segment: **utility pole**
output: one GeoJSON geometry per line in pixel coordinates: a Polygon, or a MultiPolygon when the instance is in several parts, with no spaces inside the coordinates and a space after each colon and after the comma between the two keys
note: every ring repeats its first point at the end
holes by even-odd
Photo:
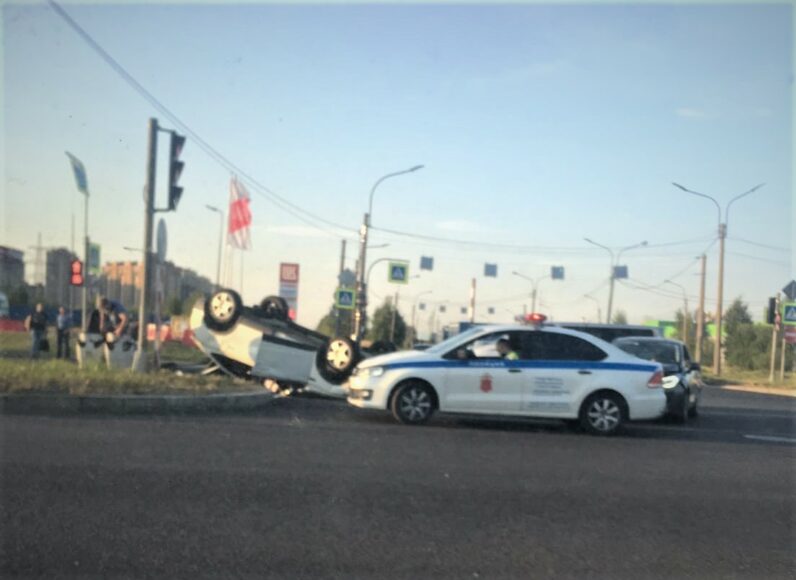
{"type": "Polygon", "coordinates": [[[150,118],[148,132],[148,153],[146,173],[145,200],[145,219],[142,276],[143,280],[139,312],[138,345],[133,365],[133,369],[137,371],[147,371],[147,322],[148,296],[152,283],[152,247],[156,174],[158,121],[154,118],[150,118]]]}
{"type": "Polygon", "coordinates": [[[699,305],[698,309],[697,322],[696,351],[696,359],[701,365],[702,359],[702,354],[704,334],[704,324],[705,320],[704,313],[705,286],[706,274],[706,254],[701,254],[700,259],[701,263],[699,305]]]}
{"type": "MultiPolygon", "coordinates": [[[[338,281],[338,287],[341,283],[341,278],[344,271],[345,262],[346,246],[346,241],[344,238],[341,242],[341,250],[339,270],[338,281]]],[[[341,316],[342,316],[340,308],[335,308],[335,336],[339,336],[341,332],[341,316]]]]}
{"type": "Polygon", "coordinates": [[[474,324],[475,318],[476,296],[476,278],[472,278],[471,284],[469,306],[469,322],[474,324]]]}
{"type": "Polygon", "coordinates": [[[711,196],[688,189],[677,183],[673,183],[674,186],[685,192],[690,193],[708,199],[713,202],[717,209],[718,215],[718,231],[720,244],[719,253],[719,271],[716,324],[716,342],[714,352],[714,361],[713,365],[714,371],[717,376],[721,376],[722,354],[722,322],[724,267],[725,241],[727,229],[729,209],[733,203],[741,198],[750,194],[762,187],[764,184],[762,183],[741,194],[737,195],[728,202],[725,207],[723,221],[721,207],[718,201],[711,196]]]}
{"type": "Polygon", "coordinates": [[[396,320],[396,316],[398,305],[399,291],[400,290],[396,289],[393,302],[392,309],[391,323],[390,332],[390,342],[394,342],[394,336],[396,320]]]}
{"type": "MultiPolygon", "coordinates": [[[[772,328],[771,352],[770,365],[769,383],[773,383],[774,379],[776,362],[777,342],[778,322],[776,318],[772,328]]],[[[777,293],[775,304],[775,309],[778,313],[780,302],[780,293],[777,293]]],[[[783,346],[782,353],[783,363],[785,351],[783,346]]]]}

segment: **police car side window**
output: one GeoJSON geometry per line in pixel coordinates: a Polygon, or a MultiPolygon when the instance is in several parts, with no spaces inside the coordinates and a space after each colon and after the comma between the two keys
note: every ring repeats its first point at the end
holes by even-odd
{"type": "Polygon", "coordinates": [[[555,333],[538,333],[544,336],[544,348],[547,360],[575,360],[594,361],[603,360],[608,355],[598,347],[578,337],[555,333]]]}
{"type": "Polygon", "coordinates": [[[529,331],[522,333],[521,344],[520,358],[524,360],[543,360],[547,358],[546,353],[546,344],[545,337],[548,333],[537,331],[529,331]]]}

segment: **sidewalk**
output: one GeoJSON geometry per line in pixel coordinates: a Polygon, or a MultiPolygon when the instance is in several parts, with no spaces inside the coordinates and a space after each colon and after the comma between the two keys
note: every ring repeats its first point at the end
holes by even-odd
{"type": "Polygon", "coordinates": [[[752,393],[791,397],[796,398],[796,388],[772,387],[768,387],[760,385],[750,384],[745,385],[724,385],[719,387],[724,390],[738,391],[752,393]]]}

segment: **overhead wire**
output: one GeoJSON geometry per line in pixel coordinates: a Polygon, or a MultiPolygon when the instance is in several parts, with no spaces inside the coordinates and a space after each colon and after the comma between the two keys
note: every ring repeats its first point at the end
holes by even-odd
{"type": "Polygon", "coordinates": [[[262,197],[270,201],[276,206],[310,226],[335,236],[340,235],[313,222],[318,222],[350,233],[357,231],[349,227],[331,221],[310,212],[286,199],[258,181],[219,152],[146,89],[142,84],[117,61],[54,0],[46,0],[51,8],[119,75],[141,96],[151,105],[196,142],[201,149],[223,167],[242,178],[246,182],[262,197]]]}

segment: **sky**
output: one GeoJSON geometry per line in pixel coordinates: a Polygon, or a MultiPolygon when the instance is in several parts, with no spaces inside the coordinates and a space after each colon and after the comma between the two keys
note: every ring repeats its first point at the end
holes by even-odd
{"type": "MultiPolygon", "coordinates": [[[[75,154],[86,166],[90,189],[89,236],[102,245],[102,261],[140,258],[124,248],[143,246],[147,122],[155,116],[163,127],[188,133],[181,182],[185,190],[177,212],[157,214],[168,224],[168,260],[215,279],[220,220],[205,205],[227,207],[231,174],[238,174],[252,193],[252,249],[243,255],[243,299],[252,304],[277,291],[280,262],[300,263],[298,322],[314,327],[332,304],[343,238],[347,240],[346,267],[355,268],[359,231],[372,186],[381,177],[422,163],[424,169],[382,181],[374,195],[368,266],[385,257],[410,261],[410,284],[388,284],[385,260],[373,266],[370,301],[375,306],[399,290],[399,309],[410,318],[413,304],[427,304],[417,320],[422,336],[429,328],[433,309],[436,324],[457,322],[475,278],[477,319],[504,323],[531,306],[529,278],[543,278],[553,265],[565,266],[565,281],[539,280],[537,309],[555,320],[595,320],[607,307],[611,256],[584,237],[614,250],[649,242],[620,256],[630,278],[616,283],[613,309],[626,311],[630,322],[672,318],[685,297],[693,310],[699,294],[699,254],[707,253],[706,310],[715,310],[718,273],[717,210],[711,201],[675,189],[672,181],[713,197],[722,205],[761,182],[766,186],[731,205],[726,246],[725,303],[740,295],[758,320],[768,299],[794,277],[793,130],[793,10],[791,4],[339,4],[333,5],[221,4],[60,4],[75,21],[176,119],[167,117],[131,87],[45,1],[3,5],[3,224],[0,244],[25,250],[29,261],[39,232],[45,247],[71,246],[73,214],[78,246],[83,227],[83,197],[77,193],[65,151],[75,154]],[[435,258],[432,272],[418,269],[421,255],[435,258]],[[484,277],[484,263],[498,264],[498,277],[484,277]],[[196,135],[224,158],[206,153],[196,135]]],[[[157,206],[165,206],[168,139],[164,133],[159,141],[157,206]]],[[[227,281],[240,290],[241,256],[237,253],[227,281]]]]}

